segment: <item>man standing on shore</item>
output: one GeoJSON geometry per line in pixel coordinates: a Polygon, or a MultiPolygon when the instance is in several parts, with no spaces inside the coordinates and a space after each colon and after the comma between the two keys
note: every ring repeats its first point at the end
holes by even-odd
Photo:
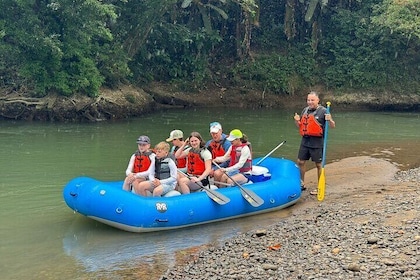
{"type": "MultiPolygon", "coordinates": [[[[319,104],[319,94],[311,90],[307,97],[307,107],[304,108],[300,116],[299,114],[295,113],[294,118],[295,123],[298,128],[302,138],[299,150],[297,163],[300,169],[301,187],[302,191],[307,189],[304,183],[304,179],[306,170],[306,161],[311,158],[317,167],[318,175],[318,180],[321,173],[322,165],[321,167],[322,162],[324,134],[324,130],[326,121],[329,121],[329,126],[334,129],[335,123],[330,114],[326,114],[326,108],[319,104]]],[[[314,190],[309,193],[316,196],[317,192],[318,191],[314,190]]]]}

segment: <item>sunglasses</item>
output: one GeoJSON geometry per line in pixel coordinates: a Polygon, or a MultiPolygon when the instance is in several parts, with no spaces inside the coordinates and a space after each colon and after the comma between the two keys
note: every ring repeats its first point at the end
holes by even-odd
{"type": "Polygon", "coordinates": [[[211,123],[210,124],[210,128],[217,125],[221,125],[220,124],[219,122],[213,122],[211,123]]]}

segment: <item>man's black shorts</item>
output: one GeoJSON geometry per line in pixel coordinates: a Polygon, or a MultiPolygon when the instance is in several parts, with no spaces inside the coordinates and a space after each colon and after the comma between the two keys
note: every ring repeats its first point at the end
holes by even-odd
{"type": "Polygon", "coordinates": [[[321,148],[312,148],[301,145],[299,151],[298,155],[298,159],[303,160],[308,160],[311,158],[313,162],[317,162],[316,163],[322,162],[322,157],[323,149],[321,148]]]}

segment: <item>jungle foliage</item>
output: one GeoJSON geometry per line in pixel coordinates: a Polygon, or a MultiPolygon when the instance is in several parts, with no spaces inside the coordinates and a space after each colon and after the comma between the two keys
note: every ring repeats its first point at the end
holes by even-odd
{"type": "Polygon", "coordinates": [[[225,86],[247,84],[265,91],[290,94],[312,85],[322,84],[331,89],[388,90],[402,92],[419,92],[420,70],[420,0],[194,0],[11,0],[3,2],[0,16],[0,88],[29,93],[33,96],[43,96],[49,93],[56,93],[69,96],[75,93],[97,96],[101,87],[115,87],[122,83],[142,84],[153,81],[181,83],[190,87],[202,87],[209,83],[225,86]]]}

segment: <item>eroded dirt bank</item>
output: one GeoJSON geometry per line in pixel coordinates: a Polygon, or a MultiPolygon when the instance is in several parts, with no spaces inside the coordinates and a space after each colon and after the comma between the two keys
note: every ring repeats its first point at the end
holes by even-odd
{"type": "Polygon", "coordinates": [[[41,98],[28,97],[21,93],[13,92],[3,92],[0,96],[0,119],[52,121],[100,121],[112,119],[119,119],[139,116],[146,113],[165,108],[209,107],[213,106],[224,107],[265,108],[300,107],[304,101],[309,90],[317,90],[321,95],[321,99],[332,101],[337,110],[371,110],[414,111],[420,109],[420,96],[415,94],[377,93],[336,93],[317,87],[291,95],[281,95],[267,93],[261,90],[249,89],[245,87],[237,88],[226,88],[214,87],[203,90],[193,90],[189,92],[179,90],[173,86],[158,84],[153,84],[140,88],[129,86],[123,86],[115,90],[104,89],[99,97],[94,98],[78,95],[68,97],[52,95],[41,98]]]}

